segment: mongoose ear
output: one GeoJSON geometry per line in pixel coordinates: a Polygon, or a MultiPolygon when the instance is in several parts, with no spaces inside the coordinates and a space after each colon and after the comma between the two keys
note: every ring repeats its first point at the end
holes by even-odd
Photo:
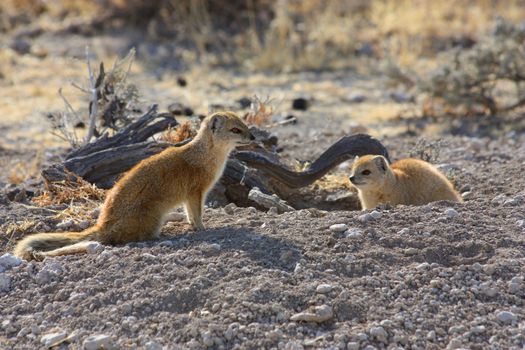
{"type": "Polygon", "coordinates": [[[216,114],[211,117],[210,126],[211,131],[215,133],[223,124],[225,119],[223,115],[219,114],[216,114]]]}
{"type": "Polygon", "coordinates": [[[374,163],[375,161],[376,166],[384,172],[386,172],[387,166],[388,166],[387,163],[386,159],[382,156],[378,156],[374,158],[374,163]]]}
{"type": "Polygon", "coordinates": [[[355,163],[358,161],[359,157],[359,156],[356,155],[353,160],[354,164],[355,163]]]}

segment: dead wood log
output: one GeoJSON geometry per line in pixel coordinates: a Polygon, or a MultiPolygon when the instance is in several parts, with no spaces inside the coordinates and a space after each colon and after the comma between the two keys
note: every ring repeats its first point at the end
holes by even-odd
{"type": "MultiPolygon", "coordinates": [[[[227,199],[240,205],[254,205],[248,198],[248,192],[256,186],[264,194],[276,194],[282,198],[287,198],[294,189],[307,186],[323,176],[334,167],[342,162],[358,155],[379,154],[389,158],[386,148],[376,139],[364,134],[346,136],[334,144],[318,157],[307,170],[300,172],[292,171],[281,163],[276,153],[271,152],[260,146],[251,149],[234,152],[228,161],[222,181],[227,199]]],[[[63,163],[54,165],[43,170],[42,175],[47,182],[59,181],[76,175],[101,188],[111,188],[120,176],[142,160],[160,152],[169,147],[178,147],[191,141],[191,139],[175,144],[150,140],[155,134],[178,124],[171,114],[157,114],[156,106],[153,106],[141,117],[112,136],[104,135],[93,142],[73,151],[66,156],[63,163]]]]}

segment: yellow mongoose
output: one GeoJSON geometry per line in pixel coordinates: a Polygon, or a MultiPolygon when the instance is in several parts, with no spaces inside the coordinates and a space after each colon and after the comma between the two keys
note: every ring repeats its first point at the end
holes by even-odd
{"type": "Polygon", "coordinates": [[[456,192],[448,179],[430,164],[424,161],[416,159],[402,159],[390,165],[383,156],[373,155],[367,155],[356,159],[352,167],[350,178],[350,182],[358,191],[358,195],[363,209],[372,209],[381,203],[413,205],[420,205],[439,200],[446,200],[458,202],[463,202],[461,196],[456,192]]]}
{"type": "Polygon", "coordinates": [[[195,138],[183,147],[171,147],[138,163],[118,181],[108,193],[96,225],[81,232],[47,233],[36,234],[25,238],[17,244],[14,254],[27,260],[49,256],[55,256],[85,252],[90,240],[105,244],[119,244],[136,241],[150,240],[157,238],[165,215],[177,205],[184,204],[188,221],[195,230],[203,230],[202,215],[205,196],[222,174],[230,152],[236,145],[249,143],[254,137],[241,119],[232,112],[218,112],[205,118],[195,138]]]}

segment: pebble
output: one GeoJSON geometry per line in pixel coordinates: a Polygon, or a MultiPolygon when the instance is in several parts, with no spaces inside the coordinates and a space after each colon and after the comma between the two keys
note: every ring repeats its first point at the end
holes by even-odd
{"type": "Polygon", "coordinates": [[[416,266],[416,269],[421,271],[422,270],[426,270],[430,268],[430,264],[426,262],[424,262],[416,266]]]}
{"type": "Polygon", "coordinates": [[[346,238],[356,238],[361,237],[363,233],[362,230],[355,228],[351,228],[344,233],[346,238]]]}
{"type": "Polygon", "coordinates": [[[166,222],[177,221],[177,222],[184,221],[186,217],[185,214],[177,212],[171,212],[165,216],[165,220],[166,222]]]}
{"type": "Polygon", "coordinates": [[[447,346],[447,349],[457,349],[461,347],[462,345],[461,340],[457,338],[454,338],[450,340],[447,346]]]}
{"type": "Polygon", "coordinates": [[[348,342],[347,345],[347,350],[359,350],[360,348],[360,344],[357,342],[348,342]]]}
{"type": "Polygon", "coordinates": [[[517,220],[516,223],[517,226],[520,227],[525,227],[525,220],[517,220]]]}
{"type": "Polygon", "coordinates": [[[328,284],[321,284],[317,286],[316,291],[317,293],[322,294],[326,294],[331,292],[333,288],[332,285],[328,284]]]}
{"type": "Polygon", "coordinates": [[[492,205],[493,204],[497,204],[495,205],[502,204],[503,204],[507,198],[505,194],[500,194],[496,196],[491,200],[492,205]]]}
{"type": "Polygon", "coordinates": [[[376,210],[375,210],[371,212],[370,215],[373,219],[377,219],[376,220],[381,218],[382,217],[382,213],[376,210]]]}
{"type": "Polygon", "coordinates": [[[510,293],[515,294],[517,294],[524,289],[523,283],[524,279],[524,278],[520,276],[516,276],[512,278],[512,279],[508,284],[508,288],[510,293]]]}
{"type": "Polygon", "coordinates": [[[66,338],[67,336],[67,332],[62,331],[62,332],[49,333],[42,336],[41,339],[41,343],[46,347],[48,347],[66,338]]]}
{"type": "Polygon", "coordinates": [[[89,254],[97,254],[101,252],[105,249],[104,245],[103,245],[98,242],[90,242],[86,247],[86,252],[89,254]]]}
{"type": "Polygon", "coordinates": [[[409,233],[410,232],[409,228],[405,228],[401,229],[401,230],[397,232],[397,234],[404,235],[409,233]]]}
{"type": "Polygon", "coordinates": [[[3,273],[0,273],[0,292],[6,292],[10,290],[11,281],[10,277],[3,273]]]}
{"type": "Polygon", "coordinates": [[[234,204],[236,203],[230,203],[224,207],[224,210],[226,214],[230,215],[234,215],[235,211],[235,209],[238,207],[234,204]]]}
{"type": "Polygon", "coordinates": [[[73,226],[74,224],[74,220],[71,219],[63,221],[56,225],[57,229],[64,229],[64,230],[69,228],[73,226]]]}
{"type": "Polygon", "coordinates": [[[10,269],[13,267],[20,265],[23,261],[23,260],[17,257],[10,253],[4,253],[0,258],[0,272],[2,272],[10,269]]]}
{"type": "Polygon", "coordinates": [[[359,216],[358,215],[358,220],[365,223],[370,221],[374,219],[373,218],[369,213],[364,213],[366,214],[363,214],[359,216]]]}
{"type": "Polygon", "coordinates": [[[513,313],[509,311],[499,311],[496,315],[497,319],[501,322],[505,324],[511,324],[516,322],[517,320],[517,316],[513,313]]]}
{"type": "Polygon", "coordinates": [[[100,208],[97,208],[93,210],[90,214],[90,215],[93,219],[97,219],[100,214],[101,210],[100,208]]]}
{"type": "Polygon", "coordinates": [[[345,224],[333,224],[335,225],[331,225],[329,229],[333,232],[343,232],[347,230],[348,228],[349,227],[345,224]]]}
{"type": "Polygon", "coordinates": [[[171,247],[173,246],[173,242],[169,240],[166,240],[161,242],[160,241],[159,246],[164,247],[171,247]]]}
{"type": "Polygon", "coordinates": [[[458,216],[459,214],[455,209],[451,208],[447,208],[445,211],[445,215],[449,218],[453,218],[458,216]]]}
{"type": "Polygon", "coordinates": [[[84,220],[80,222],[79,221],[78,227],[83,230],[84,230],[91,226],[91,221],[89,220],[84,220]]]}
{"type": "Polygon", "coordinates": [[[415,255],[417,255],[419,251],[417,248],[410,247],[410,248],[405,249],[404,252],[405,254],[410,256],[415,255]]]}
{"type": "Polygon", "coordinates": [[[109,335],[99,334],[100,335],[95,335],[89,336],[84,340],[83,344],[83,348],[86,350],[97,350],[102,348],[107,350],[108,349],[113,349],[114,345],[113,341],[109,335]]]}
{"type": "Polygon", "coordinates": [[[164,347],[160,344],[154,341],[149,341],[145,343],[145,349],[148,350],[162,350],[163,348],[164,347]]]}
{"type": "Polygon", "coordinates": [[[333,310],[331,306],[326,305],[322,305],[314,308],[314,312],[302,312],[292,315],[290,318],[291,321],[296,321],[315,322],[320,323],[329,320],[333,318],[333,310]]]}
{"type": "Polygon", "coordinates": [[[388,334],[384,329],[383,327],[379,326],[375,327],[371,327],[369,331],[369,332],[372,337],[373,338],[384,343],[387,343],[388,334]]]}

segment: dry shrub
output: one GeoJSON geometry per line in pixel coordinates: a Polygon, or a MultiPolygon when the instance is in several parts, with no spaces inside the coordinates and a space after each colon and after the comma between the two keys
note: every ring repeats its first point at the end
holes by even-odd
{"type": "Polygon", "coordinates": [[[190,138],[193,138],[197,133],[197,129],[190,120],[183,122],[175,128],[170,128],[159,138],[163,141],[171,143],[178,143],[190,138]]]}
{"type": "Polygon", "coordinates": [[[93,184],[91,184],[77,176],[75,180],[66,180],[58,182],[48,183],[46,185],[46,190],[39,196],[33,198],[34,203],[40,206],[46,206],[60,204],[69,204],[75,202],[84,202],[95,201],[100,202],[105,198],[106,191],[100,189],[93,184]]]}
{"type": "Polygon", "coordinates": [[[272,101],[268,96],[265,100],[261,100],[259,97],[255,96],[254,97],[251,104],[250,110],[244,117],[245,122],[249,125],[255,125],[259,127],[264,125],[268,125],[274,113],[274,109],[271,105],[272,101]]]}
{"type": "Polygon", "coordinates": [[[490,35],[468,50],[457,50],[449,55],[447,61],[419,85],[428,97],[423,112],[428,115],[434,115],[444,113],[459,115],[482,114],[489,114],[494,115],[500,112],[506,112],[525,105],[525,45],[525,28],[517,26],[503,20],[499,19],[490,35]]]}

